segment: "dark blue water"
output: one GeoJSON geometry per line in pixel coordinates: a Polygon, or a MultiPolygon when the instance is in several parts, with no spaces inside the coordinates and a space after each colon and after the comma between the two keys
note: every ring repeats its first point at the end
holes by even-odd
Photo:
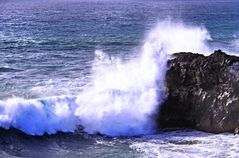
{"type": "MultiPolygon", "coordinates": [[[[95,50],[102,50],[112,58],[118,58],[125,62],[137,58],[140,54],[140,49],[150,31],[159,23],[170,20],[173,28],[178,23],[207,30],[211,38],[206,41],[208,50],[221,49],[229,53],[239,54],[239,0],[220,0],[216,1],[206,0],[191,1],[187,0],[121,0],[42,0],[38,1],[30,0],[0,0],[0,105],[13,106],[16,101],[12,101],[11,98],[18,97],[26,99],[34,99],[66,95],[75,96],[82,92],[85,86],[94,81],[93,68],[95,60],[95,50]],[[6,105],[6,99],[11,99],[6,105]]],[[[27,140],[21,140],[23,144],[13,140],[13,144],[1,146],[0,156],[7,157],[15,156],[26,157],[34,157],[41,152],[46,152],[45,157],[66,157],[173,157],[177,156],[186,157],[190,155],[194,157],[219,157],[236,156],[239,151],[235,148],[238,140],[226,135],[210,135],[194,132],[190,133],[184,132],[169,133],[148,137],[120,139],[96,138],[88,138],[84,141],[70,143],[72,139],[49,143],[49,141],[34,140],[33,144],[27,140]],[[219,138],[223,142],[219,149],[223,152],[218,152],[216,142],[219,138]],[[14,151],[19,145],[22,150],[14,151]]],[[[0,108],[0,127],[6,127],[2,122],[6,117],[0,108]]],[[[190,45],[196,44],[186,36],[185,41],[190,45]]],[[[171,31],[166,33],[169,37],[178,38],[171,31]]],[[[111,91],[114,95],[122,92],[116,91],[111,91]]],[[[24,114],[28,115],[29,111],[25,110],[24,114]]]]}
{"type": "Polygon", "coordinates": [[[13,96],[17,96],[29,98],[33,97],[37,97],[45,94],[52,95],[78,92],[89,76],[90,64],[94,57],[94,50],[101,49],[111,55],[119,56],[125,59],[132,54],[137,46],[140,46],[147,32],[160,21],[170,18],[173,21],[181,21],[187,24],[206,27],[212,38],[211,44],[216,48],[227,49],[234,53],[238,53],[239,19],[239,2],[236,0],[204,1],[181,1],[177,0],[169,1],[142,1],[144,0],[136,1],[132,0],[128,1],[115,1],[99,0],[85,1],[81,0],[39,1],[13,1],[15,0],[5,1],[0,1],[0,53],[2,58],[0,63],[1,77],[0,87],[2,90],[0,94],[1,99],[13,96]],[[43,87],[47,84],[48,90],[43,90],[45,93],[35,91],[33,87],[43,87]]]}

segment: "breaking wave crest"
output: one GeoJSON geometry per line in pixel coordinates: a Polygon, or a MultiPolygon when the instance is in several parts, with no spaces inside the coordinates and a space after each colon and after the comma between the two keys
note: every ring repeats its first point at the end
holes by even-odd
{"type": "Polygon", "coordinates": [[[92,134],[96,133],[100,133],[112,136],[126,136],[154,133],[155,125],[153,116],[155,115],[160,104],[167,96],[165,85],[165,75],[167,68],[167,59],[170,54],[181,51],[208,52],[209,50],[205,43],[211,38],[206,29],[198,27],[188,26],[181,23],[174,23],[169,21],[165,21],[160,23],[153,29],[149,33],[141,49],[140,56],[125,63],[118,58],[110,57],[101,50],[95,50],[95,59],[92,66],[93,70],[93,79],[88,86],[83,87],[83,91],[76,96],[62,96],[45,98],[33,99],[28,100],[19,98],[11,98],[4,101],[0,101],[0,126],[4,128],[14,127],[28,134],[35,135],[41,135],[45,133],[53,134],[58,131],[69,132],[73,132],[78,126],[82,126],[85,132],[92,134]]]}

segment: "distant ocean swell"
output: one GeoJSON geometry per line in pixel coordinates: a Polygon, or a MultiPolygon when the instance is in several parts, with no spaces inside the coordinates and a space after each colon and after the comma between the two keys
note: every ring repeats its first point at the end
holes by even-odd
{"type": "Polygon", "coordinates": [[[27,100],[22,98],[10,98],[0,102],[0,126],[6,129],[13,127],[31,135],[53,134],[59,131],[66,132],[73,132],[77,127],[82,126],[85,132],[92,134],[96,133],[100,133],[112,136],[128,136],[146,134],[152,134],[155,130],[155,125],[153,116],[157,111],[160,104],[167,95],[167,91],[165,85],[165,75],[167,68],[167,58],[173,53],[182,51],[187,52],[191,51],[200,53],[205,52],[210,52],[210,48],[207,45],[207,41],[212,39],[205,28],[192,26],[188,26],[182,23],[177,23],[170,21],[163,21],[158,23],[156,27],[151,30],[148,34],[141,49],[139,57],[127,62],[123,62],[118,58],[110,57],[101,50],[95,50],[95,58],[92,66],[93,76],[90,86],[83,87],[83,91],[76,96],[59,96],[46,98],[32,99],[27,100]]]}

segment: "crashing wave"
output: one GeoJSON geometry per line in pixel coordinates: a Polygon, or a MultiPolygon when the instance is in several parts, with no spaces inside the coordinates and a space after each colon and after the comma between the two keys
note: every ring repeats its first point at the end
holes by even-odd
{"type": "Polygon", "coordinates": [[[119,58],[110,57],[101,50],[95,50],[95,60],[92,65],[93,71],[93,78],[91,83],[87,86],[83,87],[83,91],[76,96],[64,96],[45,98],[27,100],[19,98],[11,98],[4,101],[0,101],[0,126],[4,128],[14,127],[28,134],[35,135],[41,135],[45,133],[52,134],[56,133],[57,131],[72,132],[79,126],[83,127],[85,132],[92,134],[99,133],[114,136],[149,134],[154,132],[155,126],[153,116],[159,107],[160,104],[167,95],[165,87],[165,75],[167,68],[167,59],[169,54],[181,51],[208,52],[209,50],[205,43],[211,38],[205,28],[189,26],[179,23],[174,23],[169,21],[165,21],[158,24],[154,29],[150,31],[142,47],[139,57],[123,63],[119,58]]]}

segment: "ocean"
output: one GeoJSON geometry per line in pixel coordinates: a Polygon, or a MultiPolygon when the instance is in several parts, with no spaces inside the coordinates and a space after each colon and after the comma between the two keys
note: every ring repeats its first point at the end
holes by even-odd
{"type": "Polygon", "coordinates": [[[20,0],[0,0],[0,127],[9,130],[13,128],[27,134],[23,137],[12,135],[0,136],[0,157],[130,157],[235,157],[239,157],[238,137],[228,133],[220,134],[212,134],[189,130],[162,132],[156,130],[153,117],[160,104],[167,95],[164,82],[167,65],[167,60],[171,54],[178,52],[193,52],[207,55],[218,49],[234,55],[239,55],[239,0],[233,0],[136,0],[20,0]]]}

